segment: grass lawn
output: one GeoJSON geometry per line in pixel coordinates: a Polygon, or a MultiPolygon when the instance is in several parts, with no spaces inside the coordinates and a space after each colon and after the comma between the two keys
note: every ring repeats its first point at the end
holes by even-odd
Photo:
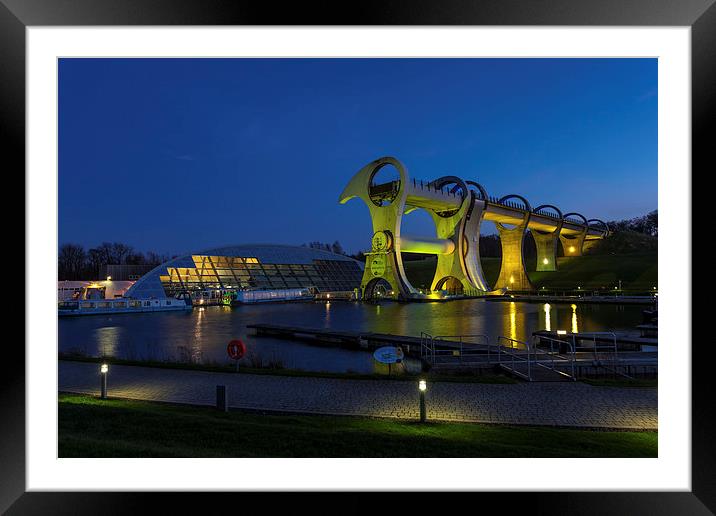
{"type": "Polygon", "coordinates": [[[235,411],[224,413],[208,408],[114,399],[104,400],[87,396],[59,394],[59,457],[657,457],[658,432],[615,432],[532,427],[447,423],[428,423],[352,417],[267,415],[235,411]]]}
{"type": "Polygon", "coordinates": [[[642,379],[619,379],[605,378],[603,379],[599,378],[597,379],[581,379],[582,382],[590,385],[608,387],[621,387],[648,388],[658,388],[658,379],[652,379],[648,378],[642,379]]]}

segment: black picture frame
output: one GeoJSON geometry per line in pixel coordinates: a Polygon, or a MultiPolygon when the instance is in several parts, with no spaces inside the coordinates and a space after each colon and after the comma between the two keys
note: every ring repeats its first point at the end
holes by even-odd
{"type": "MultiPolygon", "coordinates": [[[[25,176],[25,28],[31,26],[136,25],[462,25],[689,26],[692,32],[692,178],[716,170],[712,140],[708,138],[716,123],[716,0],[502,0],[480,1],[456,0],[365,1],[353,4],[338,2],[274,2],[201,0],[0,0],[0,123],[6,176],[25,176]]],[[[0,510],[12,514],[118,514],[147,511],[156,500],[163,504],[160,513],[214,513],[224,502],[236,508],[237,498],[226,494],[150,493],[25,493],[25,356],[23,347],[6,345],[1,363],[0,388],[0,510]]],[[[496,504],[511,512],[517,510],[533,514],[713,514],[716,510],[716,469],[714,465],[714,440],[711,435],[715,409],[707,379],[714,363],[712,346],[692,347],[692,492],[591,493],[481,493],[469,504],[496,504]]],[[[381,506],[372,494],[351,494],[336,503],[321,494],[321,511],[340,503],[342,513],[374,511],[381,506]]],[[[295,510],[309,500],[304,494],[271,494],[271,504],[264,511],[295,510]]],[[[414,494],[399,501],[400,511],[424,510],[425,496],[414,494]]],[[[241,494],[241,507],[258,502],[260,493],[241,494]]],[[[678,321],[691,330],[692,321],[678,321]]],[[[455,510],[461,500],[450,501],[455,510]]]]}

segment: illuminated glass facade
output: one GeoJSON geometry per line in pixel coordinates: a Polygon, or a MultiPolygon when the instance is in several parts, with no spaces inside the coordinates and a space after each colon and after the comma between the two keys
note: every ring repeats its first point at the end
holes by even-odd
{"type": "Polygon", "coordinates": [[[237,246],[215,249],[174,259],[154,269],[138,281],[126,295],[134,298],[175,296],[183,292],[219,291],[224,290],[268,290],[304,288],[313,288],[318,292],[338,292],[351,291],[359,287],[363,272],[361,263],[345,256],[311,248],[265,245],[261,246],[237,246]]]}

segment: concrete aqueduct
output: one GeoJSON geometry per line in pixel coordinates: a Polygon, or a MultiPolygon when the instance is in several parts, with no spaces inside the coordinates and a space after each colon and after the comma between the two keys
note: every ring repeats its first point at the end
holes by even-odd
{"type": "Polygon", "coordinates": [[[464,294],[478,295],[492,291],[503,292],[508,289],[518,291],[533,290],[526,272],[523,247],[526,231],[530,230],[536,242],[538,271],[556,271],[557,239],[561,240],[566,256],[579,256],[596,241],[608,235],[609,229],[606,223],[597,219],[588,220],[578,213],[563,214],[557,206],[543,205],[533,208],[523,196],[513,194],[499,198],[489,197],[483,185],[454,176],[444,176],[429,182],[410,179],[404,164],[392,157],[383,157],[370,163],[357,172],[340,195],[339,202],[343,204],[355,197],[362,199],[369,208],[373,226],[372,249],[368,252],[361,288],[363,298],[373,297],[379,287],[386,296],[405,300],[438,297],[437,291],[460,292],[464,294]],[[479,239],[482,220],[493,221],[498,229],[502,251],[502,266],[495,286],[491,289],[485,280],[479,256],[479,239]],[[413,287],[406,276],[401,255],[402,251],[437,255],[437,268],[428,294],[413,287]],[[425,209],[435,222],[436,238],[419,238],[401,234],[402,216],[417,209],[425,209]],[[387,165],[393,165],[399,174],[398,179],[379,184],[375,183],[376,173],[387,165]]]}

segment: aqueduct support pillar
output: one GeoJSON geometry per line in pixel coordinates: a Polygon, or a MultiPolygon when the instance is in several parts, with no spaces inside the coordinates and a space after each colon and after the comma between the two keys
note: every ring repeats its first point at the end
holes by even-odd
{"type": "Polygon", "coordinates": [[[599,242],[608,236],[610,232],[609,227],[605,222],[599,219],[590,219],[586,222],[592,227],[592,223],[596,222],[603,226],[603,236],[599,238],[589,239],[585,238],[582,245],[582,252],[585,253],[587,252],[599,242]]]}
{"type": "Polygon", "coordinates": [[[495,286],[495,290],[505,288],[520,291],[528,291],[534,289],[527,275],[523,253],[525,233],[530,219],[531,208],[527,200],[518,195],[509,195],[500,199],[500,203],[509,198],[518,198],[524,203],[525,207],[524,221],[510,229],[498,222],[495,223],[499,233],[501,243],[502,259],[500,273],[495,286]]]}
{"type": "Polygon", "coordinates": [[[556,207],[552,205],[542,205],[534,209],[535,214],[546,208],[550,208],[558,214],[560,221],[554,232],[545,233],[534,229],[530,230],[536,245],[537,256],[536,271],[557,271],[557,252],[558,246],[557,244],[564,221],[562,212],[556,207]]]}
{"type": "Polygon", "coordinates": [[[537,256],[536,271],[557,271],[557,266],[556,262],[557,254],[557,247],[558,235],[555,233],[543,233],[533,230],[531,232],[536,244],[537,256]]]}
{"type": "Polygon", "coordinates": [[[573,215],[581,218],[584,222],[585,229],[577,235],[568,235],[560,234],[559,238],[562,244],[565,257],[573,257],[582,256],[584,249],[584,244],[587,233],[589,230],[588,221],[584,216],[578,213],[569,213],[564,215],[563,219],[573,215]]]}

